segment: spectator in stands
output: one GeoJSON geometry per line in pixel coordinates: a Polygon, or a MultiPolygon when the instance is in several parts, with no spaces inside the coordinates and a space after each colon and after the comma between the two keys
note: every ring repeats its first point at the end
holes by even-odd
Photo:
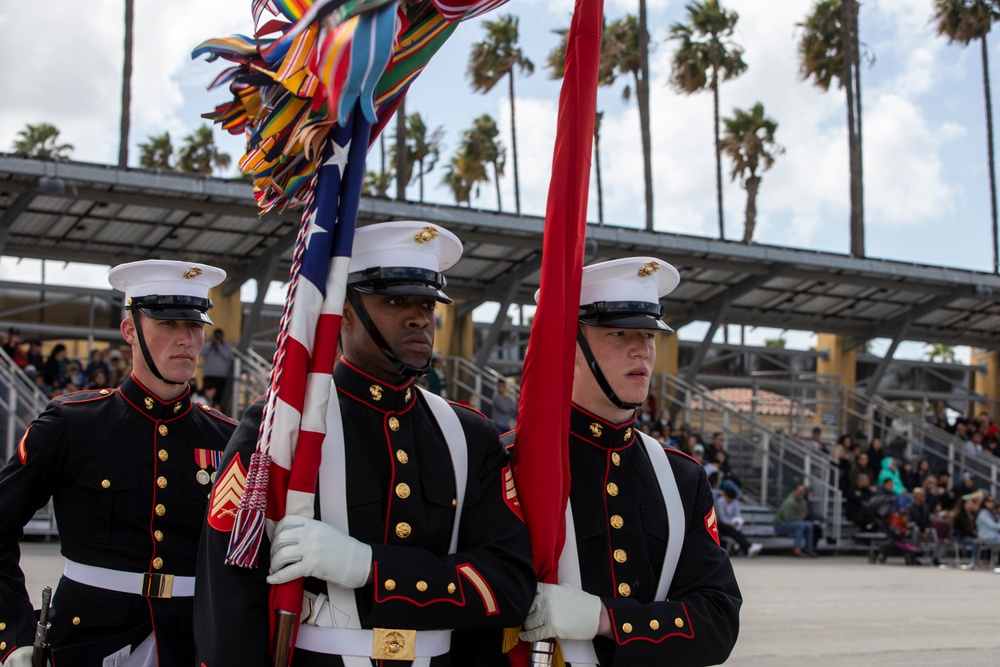
{"type": "Polygon", "coordinates": [[[996,436],[987,434],[983,439],[982,445],[984,452],[991,454],[994,456],[1000,457],[1000,441],[996,436]]]}
{"type": "Polygon", "coordinates": [[[939,501],[943,510],[951,512],[954,508],[962,494],[957,492],[956,488],[953,488],[950,483],[951,475],[943,470],[937,477],[937,485],[939,488],[939,501]]]}
{"type": "Polygon", "coordinates": [[[892,457],[885,457],[882,461],[882,467],[877,480],[877,485],[882,488],[887,481],[892,481],[891,491],[900,497],[909,491],[904,484],[898,471],[896,459],[892,457]]]}
{"type": "Polygon", "coordinates": [[[914,522],[920,537],[927,536],[931,528],[931,524],[932,508],[927,499],[927,491],[922,487],[915,487],[912,492],[913,500],[908,509],[910,519],[914,522]]]}
{"type": "Polygon", "coordinates": [[[496,390],[492,400],[492,418],[496,427],[500,434],[506,433],[514,428],[517,414],[517,400],[511,395],[509,385],[506,380],[501,379],[496,382],[496,390]]]}
{"type": "Polygon", "coordinates": [[[196,377],[192,377],[189,381],[189,385],[191,389],[190,397],[192,401],[202,404],[207,404],[207,402],[203,394],[202,394],[196,377]]]}
{"type": "Polygon", "coordinates": [[[53,348],[51,353],[46,361],[42,372],[46,385],[50,388],[61,387],[64,382],[68,363],[67,358],[67,349],[64,344],[58,343],[53,348]]]}
{"type": "Polygon", "coordinates": [[[107,378],[110,374],[110,366],[104,358],[102,350],[96,349],[92,349],[89,356],[89,361],[86,367],[85,372],[88,379],[92,379],[97,370],[103,370],[107,378]]]}
{"type": "MultiPolygon", "coordinates": [[[[997,504],[995,499],[991,496],[986,495],[983,499],[982,505],[976,516],[976,525],[977,533],[981,548],[993,550],[1000,549],[1000,522],[997,515],[997,504]]],[[[984,562],[984,566],[989,564],[984,562]]]]}
{"type": "Polygon", "coordinates": [[[983,493],[979,492],[968,494],[962,497],[951,514],[951,533],[953,541],[969,548],[971,552],[971,561],[967,566],[963,566],[963,569],[975,568],[978,564],[979,548],[979,541],[977,531],[977,515],[981,505],[983,493]]]}
{"type": "Polygon", "coordinates": [[[933,476],[929,459],[925,458],[921,458],[918,462],[915,470],[914,471],[914,475],[915,483],[912,488],[923,485],[926,479],[933,476]]]}
{"type": "Polygon", "coordinates": [[[845,514],[846,518],[863,530],[868,528],[868,517],[865,510],[866,504],[874,494],[869,474],[865,472],[860,472],[845,494],[845,514]]]}
{"type": "Polygon", "coordinates": [[[912,490],[921,484],[917,479],[916,472],[912,463],[899,458],[902,462],[899,470],[899,474],[905,488],[912,490]]]}
{"type": "Polygon", "coordinates": [[[814,549],[814,523],[806,519],[808,512],[808,504],[806,498],[806,487],[802,484],[798,484],[781,504],[774,517],[774,527],[776,536],[794,536],[793,553],[796,557],[809,556],[813,557],[817,555],[814,549]]]}
{"type": "Polygon", "coordinates": [[[925,480],[922,486],[926,493],[927,502],[931,510],[932,514],[936,514],[940,512],[945,511],[942,505],[942,498],[945,494],[945,490],[938,485],[937,477],[932,475],[925,480]]]}
{"type": "Polygon", "coordinates": [[[744,521],[741,515],[741,506],[739,498],[740,490],[730,482],[723,482],[720,493],[716,498],[715,504],[718,529],[721,535],[733,539],[739,546],[741,552],[751,558],[755,557],[761,550],[763,546],[759,543],[751,543],[742,532],[744,521]]]}
{"type": "Polygon", "coordinates": [[[45,362],[42,351],[42,342],[38,339],[32,339],[29,343],[29,348],[26,354],[27,360],[27,364],[35,367],[40,372],[44,369],[45,362]]]}
{"type": "Polygon", "coordinates": [[[710,443],[706,447],[705,456],[706,460],[715,462],[716,458],[716,453],[725,451],[725,438],[724,434],[720,432],[715,432],[712,436],[710,443]]]}
{"type": "Polygon", "coordinates": [[[432,359],[431,364],[432,367],[427,376],[427,381],[428,391],[439,396],[446,397],[447,393],[446,390],[448,383],[445,373],[443,361],[440,357],[435,355],[432,359]]]}
{"type": "Polygon", "coordinates": [[[866,452],[858,452],[852,465],[848,473],[848,477],[849,487],[853,485],[858,485],[858,476],[865,473],[870,480],[875,477],[875,472],[870,468],[868,456],[866,452]]]}
{"type": "Polygon", "coordinates": [[[704,465],[705,463],[704,450],[704,446],[697,442],[697,438],[694,436],[690,436],[689,441],[690,451],[688,452],[692,458],[698,461],[698,463],[704,465]]]}
{"type": "Polygon", "coordinates": [[[832,455],[839,469],[840,475],[839,485],[842,490],[846,490],[849,485],[849,474],[856,457],[856,449],[850,435],[844,434],[838,438],[837,444],[833,448],[832,455]]]}
{"type": "Polygon", "coordinates": [[[739,478],[732,470],[729,460],[729,455],[725,450],[719,449],[713,459],[709,459],[718,469],[722,477],[723,481],[728,481],[740,488],[744,486],[742,482],[739,478]]]}
{"type": "Polygon", "coordinates": [[[887,456],[883,449],[881,438],[877,437],[873,437],[867,451],[870,467],[875,471],[882,471],[882,461],[887,456]]]}
{"type": "Polygon", "coordinates": [[[828,450],[826,443],[823,442],[822,437],[822,429],[818,427],[814,427],[811,432],[811,436],[809,444],[811,444],[814,449],[819,452],[826,453],[828,450]]]}
{"type": "Polygon", "coordinates": [[[220,328],[216,328],[213,333],[211,341],[206,343],[201,354],[202,360],[203,384],[206,388],[215,387],[218,400],[223,401],[225,397],[233,351],[232,347],[224,340],[224,331],[220,328]]]}
{"type": "Polygon", "coordinates": [[[66,369],[66,376],[65,376],[67,385],[71,384],[76,388],[73,390],[80,390],[87,386],[87,376],[81,368],[80,364],[75,360],[73,360],[68,362],[66,369]]]}
{"type": "Polygon", "coordinates": [[[23,370],[28,364],[27,356],[21,346],[20,343],[19,333],[15,328],[10,328],[7,344],[4,346],[4,350],[16,365],[23,370]]]}
{"type": "Polygon", "coordinates": [[[947,418],[946,409],[946,404],[942,401],[937,401],[934,405],[931,413],[926,416],[926,421],[934,426],[943,430],[950,430],[950,426],[947,418]]]}
{"type": "Polygon", "coordinates": [[[976,483],[974,477],[971,472],[967,471],[963,472],[959,480],[955,485],[953,490],[957,499],[976,491],[976,483]]]}
{"type": "Polygon", "coordinates": [[[108,379],[108,375],[102,368],[98,368],[89,380],[86,389],[98,389],[111,388],[108,379]]]}
{"type": "Polygon", "coordinates": [[[117,387],[129,376],[131,369],[124,358],[120,349],[112,348],[109,352],[108,356],[110,369],[109,380],[112,387],[117,387]]]}

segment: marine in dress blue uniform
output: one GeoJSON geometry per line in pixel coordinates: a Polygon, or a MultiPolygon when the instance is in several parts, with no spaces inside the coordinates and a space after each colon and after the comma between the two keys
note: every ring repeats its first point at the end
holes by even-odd
{"type": "Polygon", "coordinates": [[[200,264],[153,260],[114,267],[108,277],[113,286],[125,292],[128,314],[122,325],[123,336],[132,344],[136,370],[119,388],[77,392],[55,398],[32,423],[20,441],[16,453],[0,472],[0,652],[7,665],[29,665],[35,622],[19,563],[18,540],[32,515],[52,498],[66,569],[52,599],[50,636],[53,664],[83,666],[108,664],[177,666],[193,664],[192,610],[196,551],[210,489],[210,477],[236,425],[224,415],[190,400],[187,382],[197,362],[210,303],[207,290],[225,278],[223,270],[200,264]]]}
{"type": "Polygon", "coordinates": [[[452,302],[445,294],[443,272],[460,258],[461,244],[450,232],[428,223],[403,221],[361,227],[355,236],[341,338],[343,354],[334,371],[336,421],[342,423],[343,442],[334,440],[329,412],[323,462],[342,452],[341,474],[346,508],[332,502],[338,484],[321,468],[317,485],[315,519],[285,518],[264,536],[256,569],[224,564],[234,519],[257,438],[264,403],[259,401],[247,411],[225,456],[222,473],[214,488],[199,559],[195,623],[198,664],[211,667],[268,665],[269,624],[273,614],[268,601],[270,583],[306,576],[306,593],[292,661],[293,667],[356,665],[468,665],[479,641],[474,629],[513,627],[525,616],[535,588],[527,532],[520,514],[508,457],[491,422],[473,410],[421,392],[414,379],[430,370],[435,302],[452,302]],[[467,473],[461,490],[454,471],[456,457],[467,459],[467,473]],[[414,644],[416,663],[394,654],[395,647],[414,644]],[[346,532],[331,526],[338,511],[346,512],[346,532]],[[434,404],[456,420],[450,429],[434,411],[434,404]],[[460,450],[451,450],[457,430],[464,441],[460,450]],[[457,545],[450,545],[457,521],[457,545]]]}
{"type": "Polygon", "coordinates": [[[646,398],[655,355],[655,334],[671,331],[663,321],[660,302],[680,281],[675,268],[657,259],[645,257],[614,260],[583,268],[569,448],[571,474],[570,513],[572,524],[559,565],[559,585],[540,584],[521,636],[526,642],[556,638],[571,666],[591,664],[632,667],[713,665],[726,661],[737,639],[741,596],[727,553],[720,545],[715,520],[713,497],[703,468],[692,458],[652,441],[644,441],[636,426],[635,410],[646,398]]]}

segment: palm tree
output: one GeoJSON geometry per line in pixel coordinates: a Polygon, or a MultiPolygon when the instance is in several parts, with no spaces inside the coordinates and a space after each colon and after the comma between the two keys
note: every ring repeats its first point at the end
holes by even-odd
{"type": "Polygon", "coordinates": [[[405,109],[405,94],[401,99],[396,111],[396,125],[394,149],[395,159],[396,191],[396,200],[401,201],[406,200],[405,189],[410,180],[410,176],[412,168],[408,162],[407,135],[407,123],[405,109]]]}
{"type": "MultiPolygon", "coordinates": [[[[650,124],[648,85],[648,34],[644,27],[645,1],[640,1],[640,20],[631,14],[605,25],[603,29],[598,77],[598,85],[606,87],[614,84],[619,76],[632,77],[633,81],[624,86],[621,97],[626,103],[631,99],[634,86],[639,113],[644,169],[646,215],[646,231],[653,231],[653,201],[650,124]]],[[[561,36],[560,43],[548,54],[547,63],[553,79],[563,78],[566,53],[566,37],[569,29],[560,29],[553,32],[561,36]]],[[[599,143],[595,140],[595,152],[599,143]]],[[[599,167],[597,176],[600,183],[599,167]]],[[[599,203],[601,194],[599,189],[599,203]]]]}
{"type": "MultiPolygon", "coordinates": [[[[499,178],[504,172],[506,156],[506,150],[498,140],[499,131],[494,120],[488,114],[484,114],[475,119],[473,127],[466,132],[465,139],[467,143],[466,151],[484,164],[491,164],[493,168],[498,211],[502,211],[502,205],[499,178]]],[[[478,184],[476,193],[478,198],[478,184]]]]}
{"type": "Polygon", "coordinates": [[[939,360],[943,363],[954,363],[955,359],[955,346],[946,344],[937,343],[925,345],[925,352],[928,361],[934,362],[939,360]]]}
{"type": "Polygon", "coordinates": [[[182,172],[203,174],[207,175],[211,174],[216,170],[223,170],[229,167],[231,163],[230,155],[221,152],[215,144],[212,129],[207,124],[202,124],[192,133],[184,138],[184,144],[180,149],[177,165],[177,169],[182,172]]]}
{"type": "Polygon", "coordinates": [[[742,60],[743,49],[730,39],[739,17],[735,11],[728,11],[721,7],[718,0],[706,0],[687,4],[688,24],[676,23],[670,27],[670,39],[678,41],[680,45],[673,57],[671,78],[674,86],[680,93],[691,94],[708,89],[713,93],[718,220],[720,239],[725,239],[723,211],[720,126],[719,109],[719,82],[737,77],[746,71],[748,65],[742,60]]]}
{"type": "Polygon", "coordinates": [[[171,161],[173,154],[173,148],[169,132],[166,131],[159,135],[151,135],[146,142],[139,144],[140,154],[140,165],[145,168],[165,169],[166,170],[172,169],[171,161]]]}
{"type": "Polygon", "coordinates": [[[468,73],[472,80],[473,89],[484,94],[490,91],[504,76],[508,76],[511,119],[511,132],[514,169],[515,207],[517,214],[521,213],[519,186],[519,174],[516,136],[514,78],[514,68],[530,75],[534,70],[534,64],[524,54],[518,46],[518,19],[511,15],[504,15],[493,21],[484,21],[483,25],[487,31],[487,37],[484,41],[474,44],[468,68],[468,73]]]}
{"type": "Polygon", "coordinates": [[[991,99],[986,38],[991,30],[992,24],[1000,19],[1000,2],[996,0],[935,0],[934,17],[938,25],[938,33],[948,37],[949,42],[960,42],[964,47],[976,39],[980,40],[984,95],[986,110],[987,140],[992,222],[993,256],[993,273],[1000,273],[1000,243],[998,243],[998,220],[991,99]]]}
{"type": "Polygon", "coordinates": [[[130,120],[131,81],[132,67],[132,38],[134,13],[133,8],[134,0],[124,0],[124,46],[122,91],[118,166],[122,168],[127,167],[128,159],[128,143],[130,120]]]}
{"type": "Polygon", "coordinates": [[[409,169],[408,183],[415,179],[419,179],[419,202],[424,202],[424,175],[433,170],[439,159],[444,132],[442,127],[438,127],[428,135],[428,129],[419,113],[407,115],[407,165],[409,169]],[[415,164],[417,168],[415,175],[412,171],[415,164]]]}
{"type": "Polygon", "coordinates": [[[481,164],[475,164],[475,160],[470,156],[463,154],[460,149],[452,158],[446,168],[446,172],[442,182],[450,188],[457,204],[461,205],[463,203],[471,207],[471,193],[480,172],[481,164]]]}
{"type": "Polygon", "coordinates": [[[13,142],[12,149],[13,153],[27,157],[32,157],[47,160],[67,160],[74,147],[70,144],[58,144],[60,131],[52,124],[43,122],[35,125],[28,123],[18,134],[18,138],[13,142]]]}
{"type": "Polygon", "coordinates": [[[758,102],[748,111],[734,109],[732,117],[723,119],[725,134],[721,141],[721,150],[734,162],[730,177],[734,180],[739,176],[747,193],[745,225],[743,243],[751,243],[755,228],[756,210],[756,200],[761,179],[758,170],[765,171],[771,167],[776,156],[782,153],[784,149],[775,142],[774,135],[778,125],[773,119],[765,117],[763,105],[758,102]]]}
{"type": "Polygon", "coordinates": [[[853,257],[865,257],[864,238],[860,67],[861,56],[858,38],[857,0],[819,0],[806,20],[798,25],[804,31],[798,46],[801,76],[804,80],[812,78],[813,84],[827,91],[834,79],[845,89],[847,105],[851,205],[850,228],[850,250],[853,257]]]}

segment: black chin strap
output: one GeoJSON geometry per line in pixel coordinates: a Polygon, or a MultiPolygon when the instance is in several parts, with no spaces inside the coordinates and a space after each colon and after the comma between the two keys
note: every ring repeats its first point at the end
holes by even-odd
{"type": "Polygon", "coordinates": [[[607,398],[616,406],[622,409],[636,409],[640,407],[642,403],[627,403],[621,400],[614,392],[600,368],[585,338],[582,327],[578,327],[577,341],[583,353],[589,367],[595,379],[607,398]]]}
{"type": "Polygon", "coordinates": [[[399,374],[405,377],[418,377],[427,374],[432,368],[430,354],[425,366],[419,368],[408,365],[395,354],[371,320],[370,316],[362,303],[359,293],[355,289],[348,287],[347,292],[347,298],[358,316],[360,321],[372,340],[382,353],[393,365],[399,374]]]}
{"type": "Polygon", "coordinates": [[[175,385],[179,385],[186,384],[186,382],[178,382],[165,378],[158,370],[146,345],[140,320],[140,313],[137,309],[132,311],[133,320],[140,349],[148,368],[155,377],[168,384],[175,385]]]}

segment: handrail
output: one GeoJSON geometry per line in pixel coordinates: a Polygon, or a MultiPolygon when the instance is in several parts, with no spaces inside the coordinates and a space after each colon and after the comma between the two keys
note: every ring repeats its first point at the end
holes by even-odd
{"type": "Polygon", "coordinates": [[[446,391],[446,397],[450,400],[467,400],[471,406],[481,410],[485,408],[491,408],[495,386],[500,380],[507,381],[511,389],[511,395],[515,397],[519,394],[519,385],[494,369],[489,367],[479,367],[462,357],[454,356],[443,356],[442,360],[445,368],[445,372],[449,385],[446,391]]]}

